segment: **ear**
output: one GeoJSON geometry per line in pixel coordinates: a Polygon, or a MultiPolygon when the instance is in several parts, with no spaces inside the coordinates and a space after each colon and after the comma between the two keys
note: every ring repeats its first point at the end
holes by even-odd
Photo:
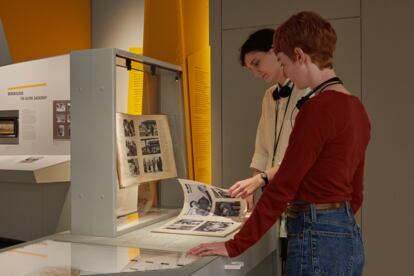
{"type": "Polygon", "coordinates": [[[307,56],[303,51],[301,48],[297,47],[295,47],[294,50],[294,52],[296,56],[296,60],[300,63],[302,64],[306,62],[307,58],[307,56]]]}

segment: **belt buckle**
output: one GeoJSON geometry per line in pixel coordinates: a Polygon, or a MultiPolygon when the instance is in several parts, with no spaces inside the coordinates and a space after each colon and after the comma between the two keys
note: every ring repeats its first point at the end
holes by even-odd
{"type": "Polygon", "coordinates": [[[289,218],[293,218],[293,219],[297,218],[299,214],[298,212],[294,212],[289,210],[285,210],[287,211],[285,212],[287,217],[289,218]]]}
{"type": "Polygon", "coordinates": [[[285,212],[287,216],[288,217],[293,218],[297,218],[302,212],[298,206],[292,205],[288,205],[288,206],[285,212]]]}

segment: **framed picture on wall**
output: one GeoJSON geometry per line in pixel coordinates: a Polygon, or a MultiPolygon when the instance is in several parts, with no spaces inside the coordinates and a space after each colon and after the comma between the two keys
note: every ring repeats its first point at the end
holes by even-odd
{"type": "Polygon", "coordinates": [[[70,101],[68,100],[56,100],[58,101],[53,101],[53,139],[58,140],[69,140],[70,138],[70,101]]]}

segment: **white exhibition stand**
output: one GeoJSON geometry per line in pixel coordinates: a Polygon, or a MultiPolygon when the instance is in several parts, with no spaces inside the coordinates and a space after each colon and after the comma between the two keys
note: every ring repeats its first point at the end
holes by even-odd
{"type": "Polygon", "coordinates": [[[49,58],[1,66],[0,73],[0,112],[4,113],[12,110],[18,114],[18,136],[15,144],[6,144],[0,143],[0,220],[2,224],[0,228],[0,237],[10,238],[24,241],[34,239],[69,229],[70,173],[70,141],[66,139],[57,140],[53,138],[53,119],[54,101],[68,101],[70,97],[69,55],[63,55],[49,58]]]}

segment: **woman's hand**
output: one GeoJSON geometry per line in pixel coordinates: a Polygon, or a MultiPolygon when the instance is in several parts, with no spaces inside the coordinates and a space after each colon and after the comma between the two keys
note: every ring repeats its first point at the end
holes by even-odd
{"type": "Polygon", "coordinates": [[[204,243],[197,246],[191,249],[186,253],[189,255],[200,256],[219,255],[224,256],[228,256],[228,254],[224,244],[224,242],[214,242],[212,243],[204,243]]]}
{"type": "Polygon", "coordinates": [[[233,186],[230,187],[228,191],[230,196],[232,197],[236,197],[245,198],[251,195],[259,188],[265,183],[259,174],[250,178],[236,182],[233,186]]]}
{"type": "Polygon", "coordinates": [[[252,212],[254,208],[254,195],[253,194],[246,197],[247,207],[247,212],[252,212]]]}

